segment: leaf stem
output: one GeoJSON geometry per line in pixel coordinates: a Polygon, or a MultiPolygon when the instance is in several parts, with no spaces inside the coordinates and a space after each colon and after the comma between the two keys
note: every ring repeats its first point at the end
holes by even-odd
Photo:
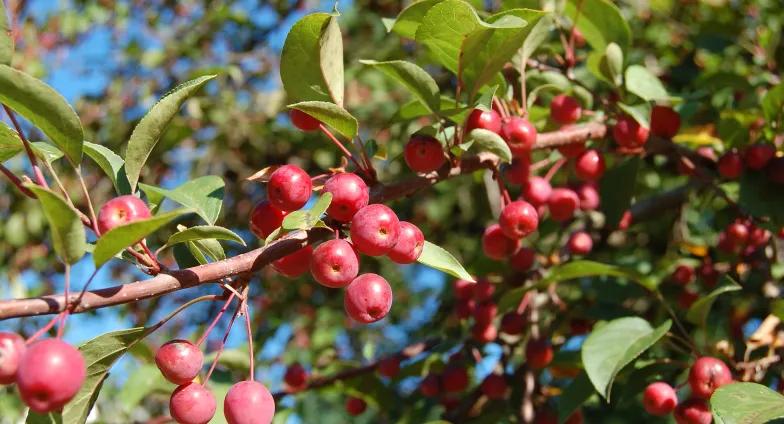
{"type": "Polygon", "coordinates": [[[19,136],[22,141],[34,172],[38,184],[46,188],[49,188],[48,184],[37,162],[37,158],[33,152],[31,146],[19,124],[14,113],[7,105],[3,104],[3,107],[13,124],[19,136]]]}
{"type": "Polygon", "coordinates": [[[249,371],[249,380],[254,382],[255,376],[254,366],[255,364],[255,355],[253,345],[253,336],[251,328],[250,313],[248,305],[247,298],[243,302],[243,307],[246,326],[246,330],[248,339],[249,371]]]}
{"type": "Polygon", "coordinates": [[[341,151],[345,157],[353,162],[357,167],[359,169],[366,173],[367,176],[370,177],[369,171],[357,161],[356,157],[339,141],[325,125],[319,124],[320,129],[341,151]]]}
{"type": "Polygon", "coordinates": [[[24,186],[22,181],[12,172],[7,168],[4,165],[0,164],[0,170],[12,183],[21,192],[27,197],[35,199],[35,195],[28,189],[24,186]]]}
{"type": "Polygon", "coordinates": [[[217,323],[226,311],[236,295],[233,291],[228,297],[222,308],[221,308],[216,316],[205,331],[196,344],[197,347],[202,345],[209,335],[217,323]]]}

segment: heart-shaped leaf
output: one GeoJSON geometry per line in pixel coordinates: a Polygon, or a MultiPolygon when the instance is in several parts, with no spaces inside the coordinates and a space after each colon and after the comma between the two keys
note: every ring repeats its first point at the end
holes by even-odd
{"type": "Polygon", "coordinates": [[[461,279],[471,281],[475,281],[473,277],[467,272],[459,261],[450,253],[444,249],[426,240],[421,254],[417,261],[422,264],[441,271],[461,279]]]}
{"type": "Polygon", "coordinates": [[[332,128],[345,137],[352,140],[358,133],[358,124],[357,119],[344,109],[334,103],[319,101],[306,101],[287,106],[290,108],[299,110],[313,117],[328,126],[332,128]]]}
{"type": "Polygon", "coordinates": [[[439,110],[440,106],[439,88],[436,82],[424,69],[413,63],[400,60],[381,62],[370,60],[360,60],[360,63],[374,67],[378,69],[388,76],[401,83],[419,100],[428,107],[429,111],[435,112],[439,110]]]}
{"type": "Polygon", "coordinates": [[[41,203],[43,211],[50,225],[53,246],[60,259],[69,264],[73,264],[82,258],[86,250],[86,234],[80,218],[76,212],[63,198],[46,188],[33,184],[24,185],[33,192],[41,203]]]}
{"type": "Polygon", "coordinates": [[[710,403],[716,424],[732,424],[736,423],[753,424],[764,424],[776,420],[784,419],[784,396],[760,384],[752,383],[733,383],[718,388],[711,397],[710,403]]]}

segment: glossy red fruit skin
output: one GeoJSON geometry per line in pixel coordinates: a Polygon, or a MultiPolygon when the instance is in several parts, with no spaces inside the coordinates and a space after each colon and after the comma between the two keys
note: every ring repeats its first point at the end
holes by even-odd
{"type": "Polygon", "coordinates": [[[474,289],[477,283],[466,280],[459,279],[454,281],[454,286],[455,298],[463,300],[467,300],[473,297],[474,289]]]}
{"type": "Polygon", "coordinates": [[[493,341],[497,338],[497,328],[491,324],[487,324],[475,323],[472,329],[472,336],[475,341],[479,343],[489,343],[493,341]]]}
{"type": "Polygon", "coordinates": [[[687,265],[682,264],[676,267],[671,276],[672,280],[677,284],[684,286],[690,283],[694,279],[695,273],[693,268],[687,265]]]}
{"type": "Polygon", "coordinates": [[[676,408],[678,401],[676,391],[668,384],[663,382],[654,382],[647,386],[643,394],[643,408],[650,414],[656,416],[664,416],[669,414],[676,408]]]}
{"type": "Polygon", "coordinates": [[[586,211],[595,210],[599,208],[600,204],[600,195],[595,183],[591,182],[587,182],[577,187],[575,191],[578,196],[580,209],[586,211]]]}
{"type": "Polygon", "coordinates": [[[358,175],[351,173],[340,173],[328,178],[322,191],[332,193],[332,200],[327,210],[327,215],[334,220],[341,222],[349,222],[359,210],[368,205],[369,199],[369,190],[365,182],[358,175]]]}
{"type": "Polygon", "coordinates": [[[58,339],[43,339],[28,346],[19,364],[16,381],[23,402],[36,412],[42,413],[59,410],[76,395],[85,380],[86,372],[85,362],[81,353],[74,347],[58,339]]]}
{"type": "Polygon", "coordinates": [[[499,218],[499,225],[505,236],[511,239],[517,239],[522,238],[537,230],[539,221],[538,214],[534,206],[527,202],[520,200],[509,203],[505,206],[502,211],[499,218]]]}
{"type": "Polygon", "coordinates": [[[613,137],[618,145],[625,149],[637,149],[643,146],[647,141],[649,134],[649,129],[644,127],[631,117],[625,115],[618,118],[616,125],[613,128],[613,137]]]}
{"type": "Polygon", "coordinates": [[[497,374],[490,374],[485,379],[480,386],[482,393],[490,399],[496,400],[497,399],[505,399],[507,388],[507,384],[504,376],[497,374]]]}
{"type": "Polygon", "coordinates": [[[296,392],[302,390],[307,386],[308,378],[308,373],[300,363],[294,363],[288,367],[284,375],[284,382],[285,382],[289,392],[296,392]]]}
{"type": "Polygon", "coordinates": [[[542,339],[530,339],[526,346],[526,362],[529,367],[533,369],[542,369],[548,367],[554,356],[554,351],[549,341],[542,339]]]}
{"type": "Polygon", "coordinates": [[[586,255],[590,253],[592,249],[593,245],[593,241],[591,237],[587,232],[583,231],[577,231],[572,234],[568,240],[567,247],[570,253],[576,255],[586,255]]]}
{"type": "Polygon", "coordinates": [[[712,414],[705,401],[698,399],[690,399],[678,405],[675,409],[673,415],[677,424],[712,424],[712,414]]]}
{"type": "Polygon", "coordinates": [[[367,324],[381,320],[387,315],[391,308],[393,300],[393,295],[391,287],[385,279],[377,274],[367,273],[359,276],[355,279],[346,287],[344,295],[344,308],[349,317],[361,323],[367,324]]]}
{"type": "Polygon", "coordinates": [[[749,229],[744,223],[736,221],[728,225],[725,231],[728,241],[737,246],[745,245],[748,241],[749,235],[749,229]]]}
{"type": "Polygon", "coordinates": [[[357,416],[362,414],[366,410],[367,406],[366,402],[360,398],[354,397],[349,397],[346,402],[345,407],[348,414],[352,416],[357,416]]]}
{"type": "Polygon", "coordinates": [[[497,313],[497,306],[492,302],[486,302],[477,306],[474,311],[474,316],[475,322],[482,324],[488,324],[492,323],[497,313]]]}
{"type": "Polygon", "coordinates": [[[468,373],[465,367],[461,366],[451,366],[446,368],[441,378],[443,390],[448,393],[455,393],[464,391],[468,387],[469,381],[468,373]]]}
{"type": "Polygon", "coordinates": [[[407,165],[412,171],[420,173],[428,173],[437,170],[447,161],[441,143],[435,138],[430,136],[419,134],[414,134],[406,145],[404,151],[404,158],[407,165]]]}
{"type": "Polygon", "coordinates": [[[482,238],[482,245],[484,254],[490,259],[499,260],[506,258],[514,253],[520,245],[520,241],[516,239],[511,239],[505,236],[499,224],[494,224],[486,228],[482,238]]]}
{"type": "Polygon", "coordinates": [[[390,357],[382,359],[378,363],[378,370],[379,374],[385,377],[390,378],[394,378],[399,374],[400,370],[400,359],[397,357],[390,357]]]}
{"type": "Polygon", "coordinates": [[[351,244],[345,240],[339,239],[333,239],[325,242],[316,247],[313,251],[310,263],[310,270],[312,275],[317,282],[327,287],[334,288],[346,287],[358,274],[359,270],[359,257],[351,244]]]}
{"type": "Polygon", "coordinates": [[[670,139],[677,135],[679,131],[681,123],[680,114],[670,107],[657,105],[653,107],[651,115],[651,126],[650,130],[652,134],[663,138],[670,139]]]}
{"type": "Polygon", "coordinates": [[[486,302],[491,300],[493,295],[495,291],[495,286],[491,283],[486,280],[481,279],[474,285],[473,292],[473,298],[478,302],[486,302]]]}
{"type": "Polygon", "coordinates": [[[501,332],[511,335],[517,335],[522,334],[525,328],[526,323],[526,319],[523,315],[512,312],[505,314],[502,318],[500,326],[501,328],[501,332]]]}
{"type": "Polygon", "coordinates": [[[537,129],[527,120],[520,117],[512,117],[502,124],[500,135],[505,140],[511,151],[514,157],[527,156],[536,143],[537,135],[537,129]]]}
{"type": "Polygon", "coordinates": [[[550,213],[550,217],[557,222],[561,222],[570,220],[579,206],[579,198],[575,192],[566,188],[554,188],[548,200],[548,206],[550,213]]]}
{"type": "Polygon", "coordinates": [[[371,256],[381,256],[386,254],[394,247],[397,242],[400,229],[399,220],[395,213],[387,206],[380,204],[371,204],[359,210],[354,216],[351,223],[350,232],[352,242],[357,250],[362,253],[371,256]]]}
{"type": "Polygon", "coordinates": [[[438,396],[441,391],[441,382],[439,376],[434,374],[429,374],[421,381],[419,389],[423,396],[432,398],[438,396]]]}
{"type": "Polygon", "coordinates": [[[228,424],[271,424],[275,412],[275,402],[269,390],[261,383],[254,381],[242,381],[233,385],[229,390],[224,400],[224,415],[228,424]]]}
{"type": "Polygon", "coordinates": [[[740,177],[743,172],[743,160],[740,154],[735,151],[729,151],[720,157],[717,163],[718,172],[724,179],[736,179],[740,177]]]}
{"type": "Polygon", "coordinates": [[[137,197],[132,195],[125,195],[111,199],[100,208],[97,218],[98,230],[103,234],[116,227],[122,225],[151,217],[150,211],[146,203],[137,197]]]}
{"type": "Polygon", "coordinates": [[[466,133],[478,128],[488,130],[498,134],[501,130],[502,126],[502,120],[499,114],[494,111],[484,111],[480,109],[474,109],[468,117],[466,121],[466,133]]]}
{"type": "Polygon", "coordinates": [[[290,118],[293,125],[297,128],[301,130],[306,132],[318,130],[321,122],[310,115],[306,113],[296,109],[292,109],[289,113],[290,118]]]}
{"type": "Polygon", "coordinates": [[[156,364],[163,375],[167,380],[177,385],[183,385],[192,381],[199,373],[203,365],[203,354],[201,350],[189,341],[180,339],[167,342],[158,349],[155,355],[155,360],[156,364]]]}
{"type": "Polygon", "coordinates": [[[523,272],[527,271],[531,269],[535,263],[536,259],[536,251],[533,249],[525,247],[521,247],[509,260],[511,267],[517,271],[523,272]]]}
{"type": "Polygon", "coordinates": [[[504,168],[504,175],[508,183],[515,185],[525,185],[529,179],[530,175],[530,158],[527,154],[519,157],[513,158],[512,162],[504,168]]]}
{"type": "MultiPolygon", "coordinates": [[[[576,158],[586,150],[586,147],[584,143],[572,143],[556,147],[560,154],[566,158],[576,158]]],[[[561,128],[565,129],[566,127],[561,128]]]]}
{"type": "Polygon", "coordinates": [[[290,278],[295,278],[305,274],[309,269],[313,250],[312,246],[308,245],[280,259],[273,261],[272,264],[273,268],[280,274],[290,278]]]}
{"type": "Polygon", "coordinates": [[[543,205],[547,204],[552,192],[552,188],[549,182],[545,178],[537,176],[533,176],[528,179],[527,184],[523,185],[522,198],[524,199],[537,208],[543,205]]]}
{"type": "Polygon", "coordinates": [[[399,264],[409,264],[417,261],[423,250],[425,240],[422,231],[415,225],[406,221],[400,221],[399,226],[400,229],[397,242],[393,248],[386,254],[392,261],[399,264]]]}
{"type": "Polygon", "coordinates": [[[267,186],[268,199],[273,206],[280,210],[289,212],[297,210],[303,207],[310,198],[312,190],[312,182],[310,176],[302,169],[294,165],[283,165],[274,171],[270,176],[267,186]]]}
{"type": "Polygon", "coordinates": [[[775,155],[776,151],[774,146],[767,144],[754,144],[745,149],[744,160],[746,166],[753,170],[762,170],[770,161],[775,155]]]}
{"type": "Polygon", "coordinates": [[[561,125],[567,125],[572,124],[579,120],[581,116],[582,110],[580,103],[574,98],[564,94],[560,94],[553,98],[550,104],[550,116],[553,121],[561,125]]]}
{"type": "Polygon", "coordinates": [[[206,424],[211,420],[215,413],[216,409],[216,401],[213,394],[206,388],[200,384],[191,382],[187,384],[177,387],[170,398],[170,412],[173,418],[180,424],[206,424]]]}
{"type": "Polygon", "coordinates": [[[255,235],[261,239],[265,239],[273,232],[282,225],[282,223],[287,213],[276,208],[267,201],[266,200],[258,203],[251,212],[250,221],[250,229],[255,235]]]}
{"type": "Polygon", "coordinates": [[[724,362],[719,359],[712,357],[701,357],[695,361],[690,370],[688,381],[694,396],[704,399],[709,399],[715,390],[724,385],[731,383],[733,378],[730,370],[724,362]]]}
{"type": "Polygon", "coordinates": [[[588,149],[577,157],[575,163],[575,173],[578,178],[584,181],[596,181],[602,177],[606,168],[604,157],[600,152],[594,149],[588,149]]]}
{"type": "Polygon", "coordinates": [[[17,373],[21,359],[26,349],[25,340],[19,334],[8,332],[0,332],[0,385],[5,385],[15,383],[17,373]]]}

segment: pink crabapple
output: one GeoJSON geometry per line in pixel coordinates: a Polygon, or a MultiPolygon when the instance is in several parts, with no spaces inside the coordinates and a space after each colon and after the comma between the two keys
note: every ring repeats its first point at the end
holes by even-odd
{"type": "Polygon", "coordinates": [[[550,116],[553,121],[561,125],[568,125],[576,122],[581,118],[582,110],[580,103],[572,97],[561,93],[553,98],[550,104],[550,116]]]}
{"type": "Polygon", "coordinates": [[[523,157],[527,156],[536,143],[537,135],[537,130],[528,120],[518,117],[512,117],[505,121],[502,126],[500,134],[509,147],[514,157],[523,157]]]}
{"type": "Polygon", "coordinates": [[[287,212],[277,209],[266,200],[258,203],[251,212],[250,221],[250,229],[255,235],[261,239],[265,239],[277,229],[281,226],[287,212]]]}
{"type": "Polygon", "coordinates": [[[194,382],[190,382],[175,389],[170,398],[170,412],[173,418],[180,424],[206,424],[211,420],[215,413],[217,407],[215,398],[211,391],[202,385],[194,382]]]}
{"type": "Polygon", "coordinates": [[[224,399],[224,415],[228,424],[270,424],[275,414],[275,402],[273,397],[267,388],[261,383],[254,381],[242,381],[232,385],[224,399]]]}
{"type": "Polygon", "coordinates": [[[387,255],[393,262],[400,264],[409,264],[417,261],[423,250],[425,241],[422,231],[415,225],[406,221],[399,221],[399,233],[397,242],[387,255]]]}
{"type": "Polygon", "coordinates": [[[295,109],[291,109],[289,113],[290,118],[293,125],[300,130],[308,132],[318,130],[321,123],[320,121],[308,114],[299,110],[295,109]]]}
{"type": "Polygon", "coordinates": [[[700,399],[693,398],[682,403],[677,406],[674,411],[673,416],[677,424],[712,424],[712,414],[706,402],[700,399]]]}
{"type": "Polygon", "coordinates": [[[203,365],[203,355],[201,350],[189,341],[177,339],[169,341],[163,345],[156,351],[155,358],[156,365],[167,380],[177,385],[182,385],[191,382],[199,373],[203,365]]]}
{"type": "Polygon", "coordinates": [[[334,239],[326,241],[318,246],[313,250],[310,262],[310,270],[312,275],[317,282],[324,286],[332,288],[339,288],[347,286],[358,274],[359,270],[359,258],[354,248],[348,241],[340,239],[334,239]]]}
{"type": "Polygon", "coordinates": [[[520,245],[520,241],[517,239],[509,239],[504,233],[499,224],[493,224],[485,229],[482,239],[482,245],[484,254],[490,259],[499,260],[505,259],[514,253],[520,245]]]}
{"type": "Polygon", "coordinates": [[[288,212],[300,209],[304,206],[311,197],[312,187],[312,182],[310,176],[302,169],[294,165],[283,165],[276,169],[270,176],[267,186],[267,196],[269,201],[275,208],[288,212]]]}
{"type": "Polygon", "coordinates": [[[649,414],[657,416],[664,416],[669,414],[676,408],[678,401],[675,390],[669,384],[662,382],[654,382],[647,386],[643,393],[643,404],[644,408],[649,414]]]}
{"type": "Polygon", "coordinates": [[[290,278],[296,278],[306,273],[310,268],[310,263],[313,250],[312,246],[308,245],[288,255],[274,261],[272,263],[273,268],[280,274],[290,278]]]}
{"type": "Polygon", "coordinates": [[[391,308],[393,300],[393,295],[392,290],[388,282],[382,277],[376,274],[370,273],[360,275],[356,278],[346,287],[344,295],[344,307],[349,317],[358,322],[367,324],[381,320],[387,315],[391,308]]]}
{"type": "Polygon", "coordinates": [[[404,150],[404,159],[409,168],[415,172],[422,173],[428,173],[438,169],[447,161],[441,144],[436,138],[421,134],[416,134],[411,137],[404,150]]]}
{"type": "Polygon", "coordinates": [[[351,173],[338,173],[329,178],[325,183],[323,188],[323,192],[331,193],[332,200],[327,210],[327,215],[334,220],[341,222],[349,222],[358,211],[368,205],[369,199],[369,190],[365,182],[358,175],[351,173]]]}
{"type": "Polygon", "coordinates": [[[650,131],[652,134],[663,138],[670,139],[677,135],[679,131],[681,123],[680,114],[670,107],[657,105],[652,108],[650,125],[651,125],[650,131]]]}
{"type": "Polygon", "coordinates": [[[8,332],[0,332],[0,385],[7,385],[15,382],[20,362],[23,355],[26,350],[25,340],[19,334],[8,332]]]}
{"type": "Polygon", "coordinates": [[[396,245],[399,235],[400,229],[399,220],[396,214],[387,206],[380,204],[371,204],[359,210],[354,216],[351,222],[350,231],[352,243],[359,252],[371,256],[381,256],[387,254],[396,245]]]}
{"type": "Polygon", "coordinates": [[[624,149],[633,150],[641,148],[647,141],[649,134],[649,129],[641,125],[633,118],[627,115],[619,117],[612,131],[613,137],[617,144],[624,149]]]}
{"type": "Polygon", "coordinates": [[[474,129],[483,129],[491,131],[498,134],[501,130],[502,124],[501,116],[496,112],[492,110],[486,111],[479,109],[474,109],[469,115],[466,121],[466,133],[470,133],[474,129]]]}
{"type": "Polygon", "coordinates": [[[730,370],[724,362],[719,359],[712,357],[699,357],[692,366],[689,372],[688,381],[694,396],[704,399],[709,399],[716,389],[733,381],[732,375],[730,370]]]}
{"type": "Polygon", "coordinates": [[[22,400],[32,410],[39,413],[58,411],[76,395],[84,382],[86,375],[86,368],[83,356],[76,348],[59,339],[44,339],[30,344],[21,358],[17,372],[16,381],[22,400]]]}
{"type": "Polygon", "coordinates": [[[124,195],[112,199],[105,203],[99,211],[97,218],[97,225],[100,232],[104,234],[115,227],[151,217],[150,211],[146,203],[137,197],[132,195],[124,195]]]}
{"type": "Polygon", "coordinates": [[[536,231],[539,221],[538,214],[536,210],[530,203],[520,200],[509,203],[505,206],[501,212],[499,219],[499,225],[505,236],[511,239],[517,239],[522,238],[536,231]]]}

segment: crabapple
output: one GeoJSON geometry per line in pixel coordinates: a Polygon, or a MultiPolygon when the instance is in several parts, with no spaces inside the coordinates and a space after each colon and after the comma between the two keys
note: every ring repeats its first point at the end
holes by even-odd
{"type": "Polygon", "coordinates": [[[310,176],[302,169],[294,165],[283,165],[274,171],[270,176],[267,186],[267,194],[268,199],[273,206],[283,211],[293,211],[302,208],[310,198],[312,189],[312,182],[310,176]]]}
{"type": "Polygon", "coordinates": [[[499,219],[499,225],[505,236],[511,239],[518,239],[526,236],[537,230],[538,224],[538,215],[536,210],[530,203],[520,200],[509,203],[505,206],[501,212],[499,219]]]}
{"type": "Polygon", "coordinates": [[[697,271],[698,271],[699,276],[707,287],[711,287],[715,286],[718,281],[719,273],[713,265],[710,260],[705,260],[700,266],[697,271]]]}
{"type": "Polygon", "coordinates": [[[677,300],[678,304],[681,308],[686,309],[690,308],[697,300],[699,298],[699,294],[690,290],[683,290],[679,295],[677,300]]]}
{"type": "Polygon", "coordinates": [[[480,343],[487,343],[491,342],[495,340],[497,336],[497,331],[496,327],[492,324],[487,324],[475,323],[472,329],[472,336],[474,340],[480,343]]]}
{"type": "Polygon", "coordinates": [[[455,312],[457,317],[461,319],[468,319],[472,315],[475,310],[476,306],[476,302],[472,299],[468,300],[460,300],[456,303],[455,312]]]}
{"type": "Polygon", "coordinates": [[[643,404],[644,408],[649,414],[657,416],[664,416],[670,414],[675,408],[678,402],[676,392],[669,384],[660,381],[649,384],[646,388],[643,394],[643,404]]]}
{"type": "Polygon", "coordinates": [[[267,424],[271,423],[275,412],[275,402],[269,390],[262,384],[258,382],[245,380],[235,384],[230,388],[224,399],[224,415],[228,424],[267,424]]]}
{"type": "Polygon", "coordinates": [[[578,196],[580,209],[585,211],[596,210],[600,204],[600,196],[595,183],[590,182],[579,185],[575,190],[578,196]]]}
{"type": "Polygon", "coordinates": [[[389,378],[393,378],[399,374],[400,370],[400,359],[395,356],[391,357],[385,358],[378,362],[378,372],[383,376],[389,378]]]}
{"type": "Polygon", "coordinates": [[[571,219],[574,215],[575,211],[579,206],[579,197],[573,190],[566,188],[554,188],[548,200],[548,206],[551,218],[556,221],[561,222],[571,219]]]}
{"type": "Polygon", "coordinates": [[[548,180],[542,177],[537,176],[533,176],[528,179],[527,183],[523,185],[522,197],[534,206],[539,207],[547,203],[552,192],[552,188],[548,180]]]}
{"type": "Polygon", "coordinates": [[[737,179],[743,173],[743,160],[740,154],[736,151],[732,150],[727,152],[719,158],[717,165],[719,174],[724,178],[729,179],[737,179]]]}
{"type": "Polygon", "coordinates": [[[474,289],[476,283],[466,280],[461,279],[457,279],[454,283],[455,298],[465,300],[469,299],[473,297],[474,289]]]}
{"type": "Polygon", "coordinates": [[[582,111],[580,103],[572,97],[561,93],[553,98],[550,104],[550,115],[553,121],[561,125],[573,124],[580,119],[582,111]]]}
{"type": "Polygon", "coordinates": [[[500,136],[505,140],[511,151],[514,157],[526,156],[536,143],[537,135],[537,129],[527,120],[520,117],[512,117],[504,122],[501,128],[500,136]]]}
{"type": "Polygon", "coordinates": [[[423,396],[428,397],[436,397],[441,391],[441,380],[439,376],[435,374],[429,374],[421,381],[419,389],[423,396]]]}
{"type": "Polygon", "coordinates": [[[250,221],[250,229],[256,236],[262,239],[265,239],[277,229],[281,226],[287,212],[278,209],[271,205],[271,203],[265,200],[258,203],[251,212],[250,221]]]}
{"type": "Polygon", "coordinates": [[[505,397],[508,386],[503,375],[495,374],[490,374],[485,379],[480,386],[482,393],[490,399],[502,399],[505,397]]]}
{"type": "Polygon", "coordinates": [[[514,157],[511,163],[504,168],[504,175],[509,183],[515,185],[525,185],[529,179],[530,173],[530,159],[528,156],[514,157]]]}
{"type": "Polygon", "coordinates": [[[199,373],[203,365],[203,354],[201,350],[188,340],[182,340],[178,339],[169,341],[159,348],[155,355],[155,361],[157,366],[165,378],[176,385],[182,385],[192,381],[199,373]]]}
{"type": "Polygon", "coordinates": [[[593,245],[593,241],[591,237],[587,232],[583,231],[575,231],[569,238],[567,243],[567,247],[570,253],[576,255],[587,255],[592,249],[593,245]]]}
{"type": "Polygon", "coordinates": [[[520,244],[520,240],[507,238],[499,224],[493,224],[486,228],[483,234],[482,241],[483,252],[488,257],[495,260],[501,260],[511,255],[516,251],[520,244]]]}
{"type": "MultiPolygon", "coordinates": [[[[571,143],[563,145],[556,147],[560,154],[566,158],[576,158],[586,150],[586,147],[584,143],[571,143]]],[[[566,127],[562,127],[565,129],[566,127]]]]}
{"type": "Polygon", "coordinates": [[[26,345],[24,339],[19,335],[15,333],[5,332],[0,332],[0,385],[13,384],[16,380],[17,371],[22,357],[26,349],[26,345]]]}
{"type": "Polygon", "coordinates": [[[313,250],[312,246],[308,245],[290,254],[272,262],[273,268],[279,273],[290,278],[295,278],[304,274],[309,270],[311,258],[313,250]]]}
{"type": "Polygon", "coordinates": [[[436,138],[426,135],[420,134],[416,134],[411,137],[404,150],[404,159],[409,168],[415,172],[424,173],[428,173],[439,169],[446,161],[442,145],[436,138]]]}
{"type": "Polygon", "coordinates": [[[296,392],[302,390],[307,386],[308,374],[302,365],[298,363],[294,363],[288,367],[284,375],[284,381],[290,392],[296,392]]]}
{"type": "Polygon", "coordinates": [[[497,313],[497,305],[492,302],[486,302],[477,306],[474,312],[474,316],[475,322],[483,324],[491,324],[497,313]]]}
{"type": "Polygon", "coordinates": [[[572,33],[574,41],[576,47],[581,48],[585,46],[586,42],[586,40],[584,36],[580,30],[575,26],[576,27],[573,27],[572,33]]]}
{"type": "Polygon", "coordinates": [[[205,424],[209,422],[215,414],[216,408],[216,401],[212,392],[202,385],[197,383],[190,382],[175,389],[170,398],[170,412],[175,421],[181,424],[205,424]]]}
{"type": "Polygon", "coordinates": [[[511,335],[519,335],[524,331],[526,320],[524,316],[515,312],[511,312],[504,315],[501,320],[500,328],[502,332],[511,335]]]}
{"type": "Polygon", "coordinates": [[[655,135],[663,138],[670,139],[677,135],[681,125],[680,114],[670,107],[657,105],[653,107],[651,117],[650,126],[651,124],[650,132],[655,135]]]}
{"type": "Polygon", "coordinates": [[[600,179],[604,173],[606,168],[604,158],[600,152],[594,149],[590,149],[585,151],[576,158],[575,165],[575,172],[578,178],[584,181],[594,181],[600,179]]]}
{"type": "Polygon", "coordinates": [[[117,226],[152,217],[150,211],[146,203],[137,197],[132,195],[125,195],[111,199],[102,206],[98,213],[97,222],[98,229],[102,235],[117,226]]]}
{"type": "Polygon", "coordinates": [[[678,405],[675,409],[673,415],[677,424],[712,424],[712,414],[705,401],[694,398],[686,401],[678,405]]]}
{"type": "Polygon", "coordinates": [[[359,276],[352,281],[346,288],[344,295],[344,307],[348,315],[356,321],[367,324],[381,320],[386,316],[391,308],[393,296],[391,287],[385,279],[377,274],[368,273],[359,276]]]}
{"type": "Polygon", "coordinates": [[[43,413],[59,410],[77,394],[86,377],[86,368],[82,353],[72,346],[59,339],[45,339],[34,343],[28,346],[19,363],[16,377],[16,381],[22,400],[33,411],[43,413]]]}
{"type": "Polygon", "coordinates": [[[502,125],[502,120],[499,114],[493,110],[487,111],[479,109],[474,109],[469,115],[466,121],[466,133],[470,133],[474,129],[478,128],[488,130],[496,133],[500,133],[502,125]]]}
{"type": "Polygon", "coordinates": [[[637,149],[643,146],[647,141],[649,133],[649,129],[641,125],[633,118],[627,115],[625,115],[618,118],[616,124],[613,128],[613,137],[618,145],[625,149],[637,149]]]}
{"type": "Polygon", "coordinates": [[[351,173],[340,173],[332,176],[324,184],[323,191],[331,193],[332,200],[327,210],[327,215],[334,220],[342,222],[349,222],[357,211],[368,205],[369,199],[369,190],[365,182],[358,175],[351,173]]]}
{"type": "Polygon", "coordinates": [[[359,252],[363,253],[370,256],[380,256],[386,254],[394,247],[397,242],[400,230],[399,220],[395,213],[387,206],[380,204],[371,204],[359,210],[354,216],[351,223],[350,232],[352,242],[359,252]]]}
{"type": "Polygon", "coordinates": [[[452,393],[461,392],[466,389],[469,383],[469,377],[466,368],[462,366],[449,366],[444,370],[441,380],[443,390],[448,393],[452,393]]]}
{"type": "Polygon", "coordinates": [[[549,341],[545,339],[532,339],[528,341],[525,349],[526,363],[533,369],[542,369],[548,366],[552,360],[554,355],[553,349],[549,341]]]}
{"type": "Polygon", "coordinates": [[[359,267],[359,259],[356,252],[351,244],[345,240],[339,239],[333,239],[322,243],[313,250],[310,262],[310,271],[315,280],[326,287],[335,288],[345,287],[358,275],[359,267]]]}
{"type": "Polygon", "coordinates": [[[486,302],[492,299],[492,297],[495,291],[495,286],[491,283],[485,280],[480,280],[474,285],[473,294],[474,299],[478,302],[486,302]]]}
{"type": "Polygon", "coordinates": [[[399,221],[399,233],[397,242],[387,255],[392,261],[401,264],[409,264],[415,262],[421,254],[424,247],[424,236],[421,230],[415,225],[406,221],[399,221]]]}
{"type": "Polygon", "coordinates": [[[525,247],[521,247],[510,259],[509,261],[512,268],[518,271],[524,272],[530,270],[533,266],[536,260],[535,255],[536,251],[533,249],[525,247]]]}
{"type": "Polygon", "coordinates": [[[744,245],[747,243],[749,236],[749,229],[743,222],[735,221],[727,226],[725,231],[728,241],[735,245],[744,245]]]}
{"type": "Polygon", "coordinates": [[[693,268],[687,265],[682,264],[677,266],[673,272],[671,277],[674,282],[680,285],[686,285],[690,283],[694,278],[695,273],[693,268]]]}
{"type": "Polygon", "coordinates": [[[690,370],[688,380],[693,395],[703,399],[709,399],[715,390],[724,385],[731,383],[733,378],[730,370],[724,362],[719,359],[712,357],[699,357],[692,366],[690,370]]]}
{"type": "Polygon", "coordinates": [[[347,399],[345,407],[348,414],[352,416],[357,416],[361,414],[365,411],[367,407],[367,403],[362,399],[352,396],[347,399]]]}
{"type": "Polygon", "coordinates": [[[762,170],[770,161],[774,157],[776,152],[775,147],[769,144],[754,144],[745,149],[744,160],[746,166],[753,170],[762,170]]]}
{"type": "Polygon", "coordinates": [[[290,118],[293,125],[297,128],[301,130],[306,132],[318,130],[321,122],[310,115],[302,111],[295,109],[291,109],[289,113],[290,118]]]}

